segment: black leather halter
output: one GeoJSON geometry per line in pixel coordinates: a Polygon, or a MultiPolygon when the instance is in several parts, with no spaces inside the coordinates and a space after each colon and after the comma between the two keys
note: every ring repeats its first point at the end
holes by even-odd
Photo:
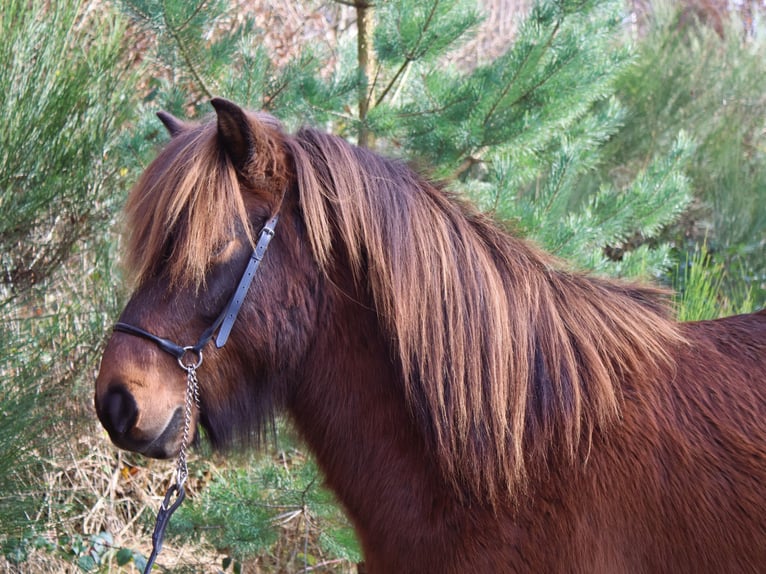
{"type": "Polygon", "coordinates": [[[182,366],[186,370],[187,366],[183,361],[188,352],[197,355],[197,362],[191,366],[198,367],[202,361],[202,350],[218,331],[215,343],[217,348],[223,347],[227,341],[249,288],[271,240],[274,235],[274,230],[278,220],[278,215],[274,215],[263,226],[252,254],[236,289],[228,303],[212,325],[205,330],[195,345],[189,346],[181,346],[170,340],[153,334],[141,328],[122,322],[118,322],[114,325],[113,330],[141,337],[149,340],[156,344],[159,348],[175,357],[182,366]]]}

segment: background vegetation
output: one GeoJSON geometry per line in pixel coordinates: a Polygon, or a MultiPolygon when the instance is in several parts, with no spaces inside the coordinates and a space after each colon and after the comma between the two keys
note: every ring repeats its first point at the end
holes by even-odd
{"type": "MultiPolygon", "coordinates": [[[[121,204],[129,188],[166,136],[153,115],[160,108],[191,119],[207,114],[211,95],[222,95],[253,108],[266,108],[291,128],[311,123],[385,153],[414,161],[520,233],[538,242],[574,267],[615,276],[654,280],[677,289],[679,317],[691,320],[754,309],[766,302],[766,33],[756,1],[732,11],[710,0],[627,5],[611,0],[543,1],[536,4],[499,0],[487,4],[488,15],[478,13],[474,2],[455,0],[389,0],[375,5],[309,1],[277,8],[258,2],[128,0],[114,4],[99,0],[7,0],[0,11],[0,106],[5,121],[0,129],[0,303],[3,325],[0,335],[0,572],[135,571],[144,563],[155,510],[172,473],[172,466],[114,450],[97,423],[90,401],[100,349],[125,298],[118,263],[121,204]]],[[[173,532],[159,561],[172,571],[353,572],[360,555],[350,527],[322,485],[316,467],[287,425],[280,425],[276,443],[264,453],[225,462],[202,449],[191,462],[190,499],[171,523],[173,532]]]]}

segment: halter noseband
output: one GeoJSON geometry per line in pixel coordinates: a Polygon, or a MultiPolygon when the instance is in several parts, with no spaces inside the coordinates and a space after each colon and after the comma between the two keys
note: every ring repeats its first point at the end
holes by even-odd
{"type": "Polygon", "coordinates": [[[113,330],[145,338],[155,343],[159,348],[175,357],[184,370],[188,366],[182,361],[188,352],[197,355],[196,364],[191,364],[196,368],[202,363],[202,350],[218,331],[215,343],[217,348],[223,347],[227,341],[244,300],[262,259],[274,234],[274,230],[278,220],[278,215],[273,215],[264,225],[259,235],[257,243],[235,291],[228,303],[212,325],[205,330],[196,344],[191,346],[181,346],[170,340],[153,334],[141,328],[122,322],[115,323],[113,330]]]}

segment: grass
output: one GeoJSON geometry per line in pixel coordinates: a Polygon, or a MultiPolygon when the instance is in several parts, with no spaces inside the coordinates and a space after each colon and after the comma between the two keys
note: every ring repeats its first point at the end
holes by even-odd
{"type": "Polygon", "coordinates": [[[678,267],[675,286],[677,293],[676,303],[679,321],[693,321],[713,319],[723,316],[751,312],[757,308],[752,290],[742,278],[738,281],[728,281],[727,270],[723,263],[712,260],[706,242],[695,248],[678,267]],[[729,283],[740,285],[737,291],[725,287],[729,283]]]}
{"type": "MultiPolygon", "coordinates": [[[[0,573],[17,574],[32,572],[42,574],[96,572],[133,573],[142,571],[145,557],[151,552],[151,536],[157,511],[168,486],[175,478],[175,462],[152,460],[116,449],[93,416],[57,428],[60,433],[71,433],[71,439],[45,453],[37,453],[40,463],[37,483],[35,514],[28,517],[32,528],[21,538],[6,544],[4,555],[0,560],[0,573]]],[[[199,523],[196,535],[173,533],[173,525],[184,521],[183,513],[200,504],[206,490],[213,485],[226,489],[233,488],[229,482],[243,462],[242,456],[228,461],[222,457],[197,452],[189,455],[190,476],[187,485],[187,499],[173,519],[155,568],[160,572],[231,572],[275,574],[285,572],[350,573],[357,570],[350,560],[328,554],[321,543],[325,525],[313,515],[310,506],[290,506],[275,512],[270,524],[274,532],[274,541],[255,555],[234,558],[235,549],[217,548],[205,541],[204,529],[216,527],[199,523]]],[[[267,455],[246,457],[252,469],[277,467],[297,473],[306,463],[306,455],[298,451],[274,451],[267,455]]],[[[258,484],[245,494],[258,497],[258,484]]],[[[256,501],[240,500],[240,504],[252,504],[256,501]]]]}

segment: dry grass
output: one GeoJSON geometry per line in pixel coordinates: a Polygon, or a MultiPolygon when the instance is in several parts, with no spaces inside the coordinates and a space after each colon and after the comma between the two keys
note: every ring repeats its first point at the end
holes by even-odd
{"type": "MultiPolygon", "coordinates": [[[[110,532],[116,548],[126,547],[147,556],[151,550],[151,525],[167,486],[173,480],[174,465],[170,462],[150,460],[120,451],[113,447],[94,418],[75,427],[83,434],[77,438],[64,444],[41,458],[46,470],[39,478],[44,490],[39,497],[41,502],[36,516],[30,517],[34,523],[45,525],[47,529],[39,534],[56,545],[61,536],[77,534],[85,537],[102,532],[110,532]]],[[[217,571],[214,566],[220,566],[221,558],[211,551],[197,547],[174,545],[172,541],[166,541],[160,562],[167,568],[187,567],[196,572],[217,571]]],[[[17,567],[4,560],[0,563],[0,572],[83,572],[78,566],[47,550],[37,550],[30,553],[29,560],[17,567]]],[[[101,570],[111,572],[138,572],[132,562],[124,567],[117,567],[116,559],[113,555],[101,570]]],[[[190,484],[190,495],[201,486],[198,479],[190,484]]]]}
{"type": "MultiPolygon", "coordinates": [[[[79,436],[40,456],[44,471],[37,479],[43,490],[37,494],[40,502],[36,515],[29,522],[45,527],[40,535],[60,550],[67,550],[59,541],[62,536],[79,536],[86,539],[95,534],[107,532],[112,536],[114,551],[105,553],[98,572],[139,573],[133,561],[119,567],[115,551],[125,547],[146,557],[151,552],[151,535],[157,511],[168,487],[175,478],[175,461],[158,461],[115,449],[93,415],[89,417],[79,417],[57,432],[79,431],[79,436]]],[[[304,509],[296,508],[282,514],[274,523],[280,537],[269,550],[241,564],[243,574],[270,574],[295,572],[348,573],[356,572],[356,565],[325,554],[319,546],[319,528],[304,509]],[[311,565],[303,564],[301,556],[307,550],[320,561],[311,565]]],[[[222,571],[222,561],[228,555],[206,544],[170,537],[165,539],[156,571],[213,573],[222,571]]],[[[50,549],[30,550],[27,560],[16,566],[4,558],[0,558],[0,574],[41,573],[83,573],[72,556],[68,559],[50,549]]],[[[213,477],[222,475],[231,464],[219,456],[201,458],[197,452],[189,455],[190,477],[186,485],[188,501],[199,495],[213,477]]],[[[304,462],[279,458],[280,465],[304,462]]]]}

